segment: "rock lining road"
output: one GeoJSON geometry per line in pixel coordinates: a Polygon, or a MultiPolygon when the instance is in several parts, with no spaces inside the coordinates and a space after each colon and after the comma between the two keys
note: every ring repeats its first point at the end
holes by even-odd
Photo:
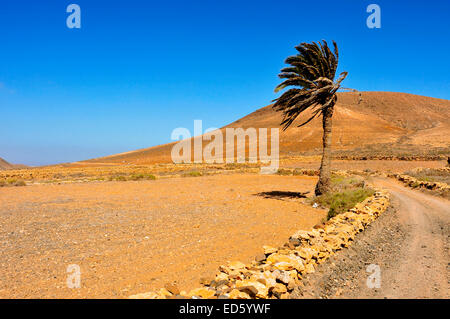
{"type": "Polygon", "coordinates": [[[354,243],[347,249],[337,254],[318,267],[316,273],[307,276],[302,284],[291,297],[296,298],[449,298],[449,265],[450,201],[407,188],[395,181],[386,179],[373,179],[375,186],[387,188],[390,192],[392,207],[367,228],[364,232],[357,236],[354,243]],[[367,278],[371,273],[366,271],[369,264],[375,264],[380,266],[381,274],[381,288],[367,288],[367,278]]]}

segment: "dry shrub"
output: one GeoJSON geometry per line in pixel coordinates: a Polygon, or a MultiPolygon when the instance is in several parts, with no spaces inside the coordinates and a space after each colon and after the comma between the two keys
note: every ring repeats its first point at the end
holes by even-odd
{"type": "Polygon", "coordinates": [[[358,176],[346,177],[338,175],[332,175],[331,184],[332,191],[328,193],[318,196],[316,196],[310,199],[310,203],[316,203],[323,207],[329,208],[327,218],[330,219],[338,214],[346,212],[358,203],[363,201],[368,197],[374,195],[374,190],[370,188],[365,187],[364,179],[358,176]]]}

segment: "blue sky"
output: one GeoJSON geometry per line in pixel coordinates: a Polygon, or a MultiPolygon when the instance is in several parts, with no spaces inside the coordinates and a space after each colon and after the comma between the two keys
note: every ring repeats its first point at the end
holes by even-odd
{"type": "Polygon", "coordinates": [[[175,127],[193,128],[193,119],[203,119],[203,128],[223,126],[267,104],[277,96],[272,90],[279,82],[277,75],[286,57],[295,53],[294,46],[299,43],[324,39],[337,41],[340,49],[340,69],[350,72],[344,85],[363,91],[397,91],[450,99],[449,24],[450,1],[378,1],[349,0],[335,1],[234,1],[200,1],[194,0],[176,1],[98,0],[43,1],[4,0],[0,5],[0,156],[13,163],[40,165],[81,160],[170,142],[170,134],[175,127]],[[381,29],[369,29],[366,25],[366,6],[375,2],[381,6],[381,29]],[[66,8],[71,2],[81,6],[81,29],[68,29],[66,25],[66,8]]]}

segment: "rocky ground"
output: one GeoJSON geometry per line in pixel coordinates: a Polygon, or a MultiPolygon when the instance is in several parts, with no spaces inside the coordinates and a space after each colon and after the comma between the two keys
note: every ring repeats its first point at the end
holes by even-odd
{"type": "Polygon", "coordinates": [[[403,187],[399,183],[387,180],[376,180],[375,183],[390,190],[392,207],[368,227],[363,233],[359,234],[353,244],[318,267],[316,273],[308,275],[292,296],[294,298],[449,298],[450,281],[449,265],[450,203],[442,199],[403,187]],[[367,271],[367,267],[372,264],[379,265],[381,280],[379,288],[368,288],[367,279],[373,273],[367,271]]]}

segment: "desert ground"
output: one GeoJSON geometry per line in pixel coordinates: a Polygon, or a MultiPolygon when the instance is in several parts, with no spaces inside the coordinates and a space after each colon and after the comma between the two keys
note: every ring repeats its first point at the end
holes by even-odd
{"type": "MultiPolygon", "coordinates": [[[[155,290],[173,283],[185,291],[196,287],[202,278],[214,275],[219,265],[235,260],[249,262],[262,252],[262,245],[281,246],[294,231],[302,229],[308,230],[324,221],[327,211],[321,208],[313,208],[306,200],[313,192],[317,176],[260,175],[258,166],[245,165],[207,165],[152,165],[138,168],[127,166],[61,167],[41,168],[2,171],[0,175],[26,179],[26,187],[0,187],[0,239],[1,245],[0,298],[123,298],[138,293],[155,290]],[[81,267],[81,289],[69,289],[66,284],[67,268],[72,263],[81,267]],[[131,176],[152,171],[156,179],[114,180],[118,176],[131,176]]],[[[361,161],[335,160],[332,166],[337,169],[355,169],[363,168],[378,172],[405,171],[418,167],[440,168],[446,166],[446,161],[395,161],[379,160],[361,161]]],[[[300,160],[294,158],[282,160],[286,167],[316,170],[319,163],[308,158],[300,160]]],[[[449,213],[441,208],[441,215],[449,213]]]]}
{"type": "Polygon", "coordinates": [[[129,295],[162,287],[167,283],[176,283],[185,290],[196,286],[203,275],[213,274],[219,265],[229,260],[249,261],[262,251],[262,243],[269,245],[281,245],[289,235],[299,229],[310,229],[324,218],[326,211],[302,204],[303,198],[278,198],[269,194],[274,191],[308,192],[314,188],[315,177],[270,176],[237,174],[224,176],[208,176],[193,178],[178,177],[151,181],[103,182],[36,185],[24,187],[11,187],[2,189],[0,196],[1,249],[0,298],[71,298],[75,297],[104,298],[125,297],[129,295]],[[82,289],[70,289],[66,287],[66,267],[71,264],[79,264],[82,272],[82,289]],[[270,192],[263,197],[262,192],[270,192]]]}
{"type": "MultiPolygon", "coordinates": [[[[174,284],[186,291],[197,286],[202,278],[215,275],[218,266],[230,261],[249,262],[262,252],[263,245],[282,246],[294,232],[319,227],[327,219],[328,207],[312,207],[311,201],[320,164],[321,122],[315,119],[308,127],[294,128],[280,133],[280,170],[275,175],[260,175],[261,163],[230,164],[171,164],[170,151],[174,143],[78,162],[31,168],[0,161],[0,298],[121,298],[162,288],[167,284],[174,284]],[[81,268],[81,289],[71,289],[66,286],[67,267],[73,263],[81,268]]],[[[333,128],[333,171],[344,171],[389,190],[392,198],[391,209],[359,236],[351,248],[335,256],[309,276],[298,290],[296,297],[413,297],[448,297],[449,200],[425,190],[412,190],[386,177],[386,173],[406,173],[427,180],[448,183],[447,159],[450,153],[450,101],[401,93],[381,92],[340,93],[333,128]],[[373,262],[383,265],[386,276],[382,290],[368,292],[364,286],[365,266],[373,262]],[[417,172],[418,167],[429,170],[417,172]]],[[[279,127],[280,117],[268,105],[226,127],[279,127]]]]}

